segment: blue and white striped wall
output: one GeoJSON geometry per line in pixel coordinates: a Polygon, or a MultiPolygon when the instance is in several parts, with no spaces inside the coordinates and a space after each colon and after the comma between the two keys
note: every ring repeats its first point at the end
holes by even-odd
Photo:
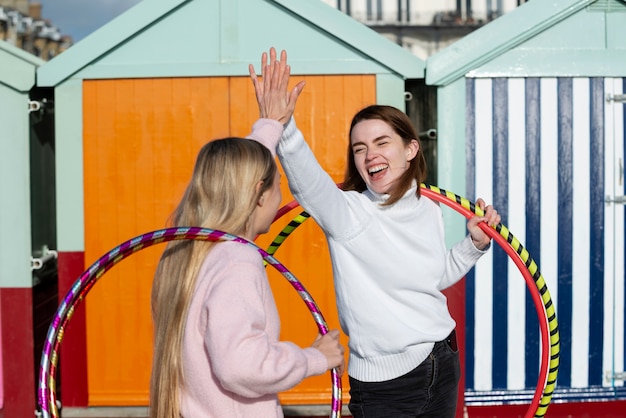
{"type": "MultiPolygon", "coordinates": [[[[626,132],[626,105],[610,99],[626,92],[626,78],[470,78],[466,79],[467,197],[483,197],[500,211],[503,222],[528,250],[543,274],[556,307],[561,344],[557,389],[552,400],[585,400],[626,399],[624,380],[614,379],[614,374],[624,372],[626,360],[625,345],[625,217],[624,204],[607,203],[606,199],[626,194],[624,167],[626,132]]],[[[495,246],[467,277],[466,400],[468,404],[493,401],[527,401],[535,390],[539,373],[540,349],[538,317],[522,276],[501,248],[495,246]]]]}

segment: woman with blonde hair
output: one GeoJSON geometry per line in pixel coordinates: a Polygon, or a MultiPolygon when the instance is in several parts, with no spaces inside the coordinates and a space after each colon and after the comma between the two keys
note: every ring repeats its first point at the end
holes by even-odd
{"type": "MultiPolygon", "coordinates": [[[[150,414],[151,418],[242,417],[283,417],[276,393],[292,388],[308,376],[321,374],[332,368],[343,369],[343,349],[338,343],[339,334],[336,329],[317,339],[310,347],[302,349],[293,343],[279,340],[280,321],[261,256],[254,247],[231,241],[215,242],[189,241],[170,241],[158,264],[152,291],[152,310],[155,329],[154,352],[150,392],[150,414]]],[[[226,138],[209,142],[200,150],[191,179],[171,219],[172,227],[195,226],[218,230],[243,237],[251,241],[259,234],[267,232],[281,202],[280,176],[273,157],[265,147],[250,139],[226,138]]]]}

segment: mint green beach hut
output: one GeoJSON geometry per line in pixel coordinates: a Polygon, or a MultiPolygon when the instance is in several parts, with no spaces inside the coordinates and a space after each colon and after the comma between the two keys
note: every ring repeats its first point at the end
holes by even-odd
{"type": "MultiPolygon", "coordinates": [[[[353,114],[363,106],[377,102],[408,108],[407,84],[424,85],[424,61],[337,10],[317,0],[144,0],[38,69],[36,86],[54,92],[59,295],[64,295],[83,271],[110,249],[131,238],[164,227],[190,175],[197,149],[209,139],[233,135],[245,136],[259,114],[248,74],[248,64],[259,66],[261,54],[272,46],[287,50],[294,80],[303,78],[308,82],[299,102],[296,117],[321,162],[338,182],[343,177],[348,125],[353,114]]],[[[60,381],[63,407],[147,406],[152,336],[150,312],[150,289],[156,263],[164,247],[155,246],[130,257],[106,273],[75,312],[61,346],[60,381]]],[[[327,250],[323,236],[312,220],[300,228],[276,256],[306,285],[332,326],[338,327],[327,250]]],[[[310,314],[281,276],[271,277],[283,323],[284,337],[306,345],[315,331],[310,314]]],[[[331,386],[329,376],[319,376],[280,397],[286,407],[312,405],[328,412],[331,386]]],[[[259,245],[266,246],[285,225],[283,219],[259,245]]],[[[284,204],[292,200],[284,183],[284,204]]]]}

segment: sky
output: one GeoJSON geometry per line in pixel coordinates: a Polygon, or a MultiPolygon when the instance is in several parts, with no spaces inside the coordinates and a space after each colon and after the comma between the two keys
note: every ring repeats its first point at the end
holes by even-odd
{"type": "Polygon", "coordinates": [[[142,0],[31,0],[31,2],[38,2],[42,4],[42,18],[50,21],[51,24],[57,27],[62,35],[70,35],[75,43],[79,41],[141,1],[142,0]]]}

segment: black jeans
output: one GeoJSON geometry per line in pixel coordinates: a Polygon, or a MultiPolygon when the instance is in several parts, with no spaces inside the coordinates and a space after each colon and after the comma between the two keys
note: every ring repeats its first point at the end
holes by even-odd
{"type": "Polygon", "coordinates": [[[380,382],[362,382],[349,377],[351,399],[349,405],[349,410],[354,418],[424,418],[428,417],[437,418],[454,418],[456,413],[458,384],[460,379],[460,362],[454,330],[447,339],[436,343],[430,355],[416,368],[407,374],[391,380],[380,382]]]}

